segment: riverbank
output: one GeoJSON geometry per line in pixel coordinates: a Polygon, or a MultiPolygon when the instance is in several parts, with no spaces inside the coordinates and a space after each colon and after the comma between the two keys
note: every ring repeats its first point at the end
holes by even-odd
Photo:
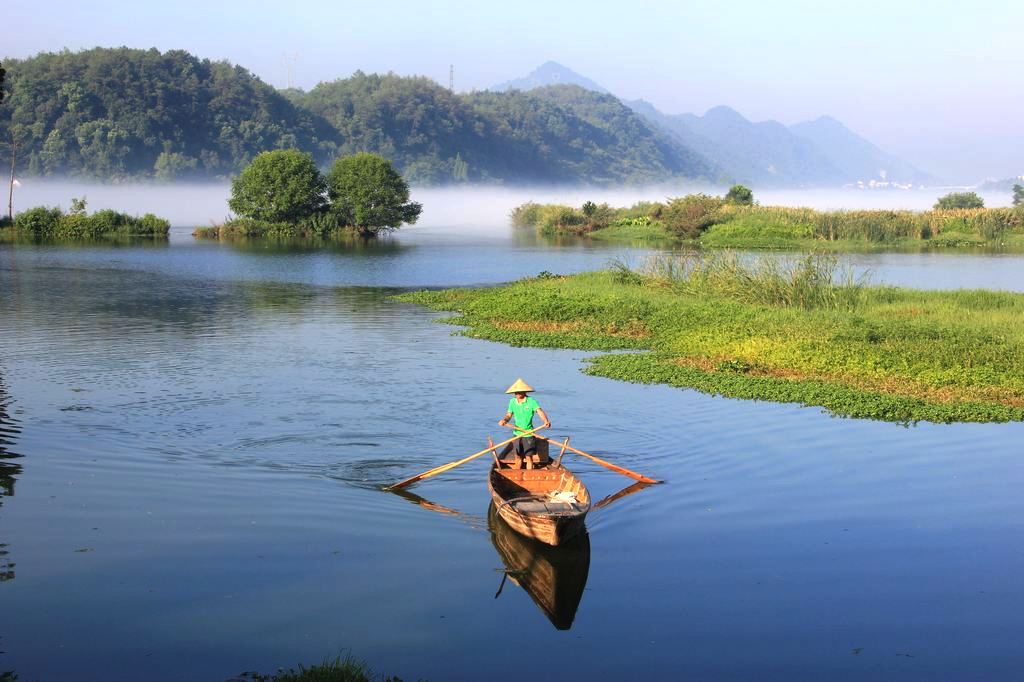
{"type": "Polygon", "coordinates": [[[549,276],[527,279],[495,288],[422,291],[397,296],[399,300],[460,314],[446,321],[463,326],[468,336],[522,346],[592,350],[629,350],[638,352],[601,355],[587,361],[586,373],[632,382],[659,383],[730,397],[820,406],[833,415],[903,422],[991,422],[1024,421],[1024,295],[986,291],[926,291],[864,284],[837,272],[835,261],[818,255],[781,265],[772,259],[747,267],[733,255],[710,258],[662,258],[639,271],[625,267],[565,277],[549,276]]]}
{"type": "Polygon", "coordinates": [[[542,235],[576,235],[604,241],[641,242],[719,248],[787,249],[840,251],[975,247],[1017,249],[1024,248],[1024,208],[962,209],[921,211],[893,210],[821,211],[815,209],[733,204],[717,198],[703,195],[690,195],[661,202],[643,202],[620,208],[588,203],[578,208],[566,205],[525,203],[512,210],[511,219],[514,226],[532,228],[542,235]]]}

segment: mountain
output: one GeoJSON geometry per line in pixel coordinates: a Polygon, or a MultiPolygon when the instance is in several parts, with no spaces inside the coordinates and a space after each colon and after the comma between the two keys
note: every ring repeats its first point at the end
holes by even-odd
{"type": "Polygon", "coordinates": [[[837,120],[828,116],[823,116],[815,120],[796,124],[789,128],[796,135],[814,145],[847,180],[885,180],[902,183],[919,183],[934,180],[931,176],[908,163],[882,150],[867,140],[854,133],[837,120]]]}
{"type": "MultiPolygon", "coordinates": [[[[722,173],[738,181],[757,185],[784,186],[836,185],[870,180],[909,183],[927,182],[933,178],[908,163],[880,149],[867,140],[855,134],[834,118],[824,116],[816,120],[788,127],[776,121],[752,122],[727,106],[714,107],[701,116],[690,114],[665,114],[643,99],[625,103],[655,127],[666,133],[695,157],[704,159],[722,173]]],[[[496,91],[519,90],[530,91],[554,82],[571,83],[596,92],[607,93],[605,89],[593,81],[555,62],[547,62],[525,77],[495,86],[496,91]]]]}
{"type": "Polygon", "coordinates": [[[23,138],[20,168],[25,175],[68,175],[112,180],[188,177],[229,177],[237,173],[261,150],[293,147],[311,153],[322,167],[339,155],[369,150],[389,157],[413,184],[434,184],[467,181],[519,183],[614,184],[708,178],[719,171],[716,166],[650,124],[612,96],[573,85],[554,85],[532,90],[456,94],[426,78],[356,73],[351,77],[320,84],[309,92],[292,89],[277,91],[241,67],[197,58],[185,52],[99,48],[80,52],[65,52],[6,62],[8,95],[0,105],[0,134],[5,140],[13,129],[23,138]]]}
{"type": "Polygon", "coordinates": [[[714,107],[702,116],[690,114],[669,115],[659,112],[649,103],[641,101],[629,103],[636,111],[675,136],[680,142],[714,161],[738,181],[758,185],[791,185],[840,184],[844,179],[843,175],[813,143],[794,134],[783,125],[775,121],[751,122],[734,110],[725,106],[714,107]]]}
{"type": "Polygon", "coordinates": [[[511,90],[519,90],[526,91],[551,85],[575,85],[599,93],[610,94],[606,89],[593,81],[554,61],[548,61],[541,65],[525,77],[508,81],[494,86],[488,89],[495,92],[503,92],[511,90]]]}
{"type": "Polygon", "coordinates": [[[319,159],[332,156],[339,136],[326,122],[299,108],[242,67],[198,58],[182,51],[95,48],[80,52],[44,53],[27,60],[6,60],[8,94],[0,106],[0,132],[6,140],[11,124],[24,131],[22,173],[31,175],[67,174],[118,180],[132,177],[219,176],[238,172],[261,150],[292,146],[314,153],[319,159]]]}

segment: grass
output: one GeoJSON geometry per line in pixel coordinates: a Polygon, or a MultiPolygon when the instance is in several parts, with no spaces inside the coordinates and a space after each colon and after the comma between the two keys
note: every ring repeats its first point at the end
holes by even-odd
{"type": "Polygon", "coordinates": [[[446,321],[465,326],[464,335],[521,346],[594,350],[630,350],[638,352],[600,355],[587,361],[586,373],[638,383],[660,383],[730,397],[820,406],[833,415],[903,422],[995,422],[1024,420],[1024,295],[985,291],[921,291],[868,284],[851,278],[832,257],[819,256],[747,263],[729,254],[703,259],[693,255],[655,261],[636,269],[620,264],[610,270],[565,277],[531,278],[495,288],[414,292],[397,297],[401,300],[461,314],[446,321]]]}
{"type": "Polygon", "coordinates": [[[1024,208],[964,209],[918,211],[896,210],[820,211],[814,209],[732,204],[718,198],[701,195],[689,195],[664,202],[646,202],[624,209],[592,204],[586,209],[560,205],[525,204],[512,210],[511,221],[517,227],[532,227],[544,235],[573,234],[598,239],[633,242],[642,241],[666,241],[717,248],[753,248],[843,250],[971,247],[1024,248],[1024,208]]]}

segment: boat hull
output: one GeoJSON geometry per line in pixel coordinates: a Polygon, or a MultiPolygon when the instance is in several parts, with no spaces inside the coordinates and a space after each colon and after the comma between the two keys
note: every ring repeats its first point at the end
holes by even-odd
{"type": "Polygon", "coordinates": [[[553,465],[537,469],[509,469],[495,465],[490,469],[489,488],[497,513],[509,527],[524,536],[552,546],[558,546],[579,534],[585,528],[585,519],[591,505],[589,492],[584,484],[567,469],[553,465]],[[575,499],[574,503],[548,501],[551,493],[571,494],[575,499]]]}

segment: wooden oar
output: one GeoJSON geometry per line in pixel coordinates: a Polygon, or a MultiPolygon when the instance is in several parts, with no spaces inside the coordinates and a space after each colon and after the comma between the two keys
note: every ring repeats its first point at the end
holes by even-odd
{"type": "Polygon", "coordinates": [[[543,436],[535,436],[585,457],[609,469],[639,481],[646,483],[661,483],[661,481],[654,479],[618,466],[575,448],[565,443],[554,441],[543,436]]]}
{"type": "Polygon", "coordinates": [[[385,490],[393,490],[405,487],[413,483],[439,474],[454,468],[472,460],[520,438],[535,434],[542,427],[538,427],[491,446],[479,452],[464,458],[432,469],[392,485],[385,488],[385,490]]]}

